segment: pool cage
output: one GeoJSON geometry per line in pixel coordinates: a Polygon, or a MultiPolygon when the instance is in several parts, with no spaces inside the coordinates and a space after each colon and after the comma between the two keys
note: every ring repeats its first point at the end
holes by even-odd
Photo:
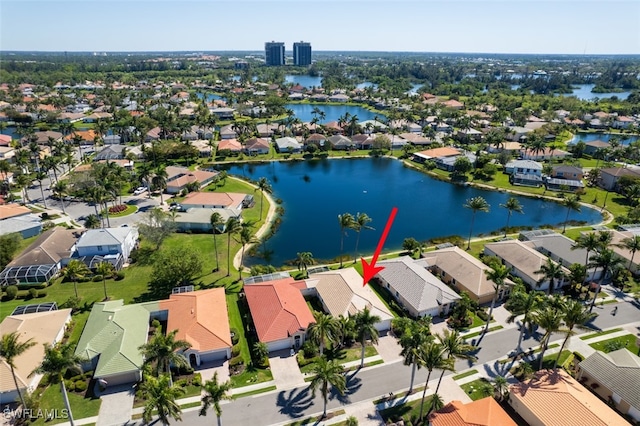
{"type": "Polygon", "coordinates": [[[0,274],[0,285],[3,286],[20,284],[43,283],[49,281],[58,271],[58,265],[54,264],[49,264],[47,265],[36,265],[14,266],[5,268],[0,274]]]}

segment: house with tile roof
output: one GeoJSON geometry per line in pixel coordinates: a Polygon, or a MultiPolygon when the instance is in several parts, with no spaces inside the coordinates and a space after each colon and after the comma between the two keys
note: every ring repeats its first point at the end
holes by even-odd
{"type": "Polygon", "coordinates": [[[243,289],[259,341],[267,344],[270,352],[280,350],[293,348],[298,349],[304,344],[306,338],[309,325],[316,322],[300,290],[304,287],[304,282],[296,282],[292,277],[265,282],[245,285],[243,289]]]}
{"type": "MultiPolygon", "coordinates": [[[[471,299],[480,304],[491,303],[495,292],[493,281],[488,280],[485,272],[492,269],[459,247],[449,247],[426,253],[423,255],[423,259],[427,262],[429,271],[434,275],[460,292],[463,291],[467,292],[471,299]]],[[[502,286],[498,294],[498,301],[504,300],[510,293],[511,287],[515,284],[509,279],[505,279],[505,286],[502,286]]]]}
{"type": "Polygon", "coordinates": [[[429,315],[434,317],[440,314],[446,315],[460,297],[457,293],[427,270],[428,264],[423,260],[415,260],[408,256],[404,256],[396,258],[378,262],[379,266],[386,267],[374,277],[409,313],[412,317],[423,317],[429,315]]]}
{"type": "Polygon", "coordinates": [[[339,270],[311,274],[305,282],[308,289],[312,289],[322,304],[324,310],[336,318],[340,316],[347,317],[358,313],[368,308],[372,315],[380,316],[380,321],[374,325],[378,331],[384,331],[390,329],[393,315],[376,294],[367,286],[362,286],[362,277],[353,267],[339,270]]]}
{"type": "Polygon", "coordinates": [[[414,153],[414,157],[415,161],[422,162],[429,160],[434,160],[443,158],[448,157],[456,157],[460,155],[461,151],[457,149],[449,147],[441,147],[439,148],[435,148],[414,153]]]}
{"type": "Polygon", "coordinates": [[[328,140],[333,150],[349,150],[355,148],[355,143],[349,138],[343,135],[338,135],[329,136],[328,140]]]}
{"type": "Polygon", "coordinates": [[[94,371],[94,379],[107,381],[108,386],[137,382],[141,380],[144,358],[138,348],[147,342],[150,318],[150,312],[157,310],[157,302],[151,303],[149,309],[142,304],[124,305],[123,299],[104,302],[98,302],[94,304],[75,351],[75,355],[87,360],[83,365],[83,371],[94,371]]]}
{"type": "Polygon", "coordinates": [[[197,184],[198,187],[201,188],[213,182],[219,173],[202,170],[190,170],[186,168],[179,171],[166,180],[166,187],[165,191],[170,194],[177,194],[191,184],[197,184]]]}
{"type": "Polygon", "coordinates": [[[577,377],[580,383],[591,388],[602,399],[613,403],[618,411],[633,418],[636,422],[640,422],[640,358],[625,348],[607,353],[596,351],[580,363],[577,377]]]}
{"type": "Polygon", "coordinates": [[[612,240],[609,248],[613,250],[615,254],[624,260],[624,267],[628,268],[632,273],[637,274],[640,270],[640,254],[636,252],[635,255],[628,249],[619,246],[623,240],[640,234],[638,231],[620,231],[611,229],[606,231],[612,235],[612,240]]]}
{"type": "Polygon", "coordinates": [[[175,219],[173,219],[178,231],[183,232],[191,231],[198,232],[212,232],[212,226],[210,220],[213,213],[218,213],[221,217],[223,223],[216,227],[217,233],[224,233],[226,229],[226,224],[229,219],[233,217],[242,220],[242,211],[238,209],[224,208],[190,208],[186,210],[180,210],[176,215],[175,219]]]}
{"type": "Polygon", "coordinates": [[[509,389],[509,404],[530,426],[628,426],[629,423],[611,408],[562,369],[542,370],[535,373],[534,377],[524,382],[511,385],[509,389]]]}
{"type": "Polygon", "coordinates": [[[611,168],[604,168],[600,169],[600,177],[598,183],[599,186],[604,189],[610,191],[614,190],[618,191],[618,182],[622,176],[628,176],[634,178],[640,179],[640,170],[636,169],[619,167],[613,167],[611,168]]]}
{"type": "Polygon", "coordinates": [[[241,211],[244,208],[251,207],[254,202],[253,196],[250,194],[237,193],[199,192],[192,192],[187,195],[181,204],[183,209],[197,208],[230,209],[241,211]]]}
{"type": "Polygon", "coordinates": [[[204,290],[172,294],[169,299],[159,301],[159,311],[167,311],[167,333],[177,329],[175,339],[184,340],[191,344],[191,348],[182,353],[193,367],[199,366],[203,363],[231,358],[232,343],[228,317],[228,313],[224,288],[215,288],[204,290]]]}
{"type": "Polygon", "coordinates": [[[268,141],[262,138],[252,138],[245,141],[244,151],[249,155],[269,154],[271,145],[268,141]]]}
{"type": "Polygon", "coordinates": [[[275,144],[276,150],[280,153],[298,153],[302,151],[303,145],[294,138],[292,137],[282,137],[275,139],[275,144]]]}
{"type": "Polygon", "coordinates": [[[516,422],[511,418],[493,397],[488,397],[465,404],[457,400],[452,401],[441,409],[433,412],[429,416],[429,426],[517,426],[516,422]]]}
{"type": "MultiPolygon", "coordinates": [[[[44,312],[37,312],[18,315],[8,315],[0,324],[0,335],[18,332],[20,336],[19,342],[23,343],[30,339],[36,344],[14,359],[16,377],[21,391],[34,391],[43,375],[38,374],[29,376],[41,363],[44,357],[44,344],[54,345],[62,340],[66,326],[71,320],[71,309],[63,309],[44,312]]],[[[0,360],[0,404],[13,403],[18,397],[10,367],[4,360],[0,360]]]]}

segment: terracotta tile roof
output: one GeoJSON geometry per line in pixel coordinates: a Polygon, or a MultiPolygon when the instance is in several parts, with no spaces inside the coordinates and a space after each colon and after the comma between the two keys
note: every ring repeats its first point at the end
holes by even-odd
{"type": "Polygon", "coordinates": [[[0,220],[32,213],[30,209],[24,206],[18,204],[12,203],[11,204],[7,204],[0,207],[0,220]]]}
{"type": "Polygon", "coordinates": [[[268,282],[246,285],[244,290],[259,340],[265,343],[284,339],[301,330],[306,330],[310,324],[316,322],[299,289],[294,285],[295,281],[292,277],[268,282]]]}
{"type": "Polygon", "coordinates": [[[454,148],[448,147],[443,147],[437,148],[422,151],[418,153],[425,157],[432,158],[436,158],[453,156],[460,155],[460,151],[454,148]]]}
{"type": "Polygon", "coordinates": [[[186,196],[182,203],[182,204],[187,205],[219,206],[234,208],[243,202],[247,194],[235,193],[200,192],[199,192],[192,192],[186,196]]]}
{"type": "Polygon", "coordinates": [[[74,229],[70,230],[59,227],[55,227],[42,233],[21,255],[10,262],[7,266],[47,265],[56,264],[65,258],[67,258],[72,254],[71,250],[83,230],[74,229]]]}
{"type": "Polygon", "coordinates": [[[89,130],[77,130],[70,134],[65,136],[64,139],[68,141],[73,141],[74,139],[74,134],[80,136],[82,139],[82,141],[86,141],[93,142],[96,136],[95,130],[91,129],[87,129],[89,130]]]}
{"type": "Polygon", "coordinates": [[[495,400],[492,396],[481,399],[464,405],[461,401],[455,400],[441,409],[433,413],[429,416],[430,426],[516,426],[516,424],[495,400]]]}
{"type": "Polygon", "coordinates": [[[176,339],[185,340],[192,344],[192,349],[203,352],[228,348],[232,346],[225,293],[224,287],[177,294],[172,294],[168,300],[160,301],[160,310],[168,310],[168,316],[167,331],[177,330],[176,339]]]}
{"type": "Polygon", "coordinates": [[[526,382],[515,384],[510,387],[510,394],[511,404],[518,413],[526,411],[541,424],[552,426],[600,426],[629,425],[626,421],[591,392],[562,370],[542,370],[536,373],[534,377],[526,382]]]}
{"type": "Polygon", "coordinates": [[[0,134],[0,146],[7,146],[11,143],[12,139],[13,138],[9,135],[0,134]]]}
{"type": "Polygon", "coordinates": [[[235,139],[225,139],[218,142],[218,146],[217,150],[219,151],[224,150],[237,151],[241,151],[242,149],[242,145],[235,139]]]}

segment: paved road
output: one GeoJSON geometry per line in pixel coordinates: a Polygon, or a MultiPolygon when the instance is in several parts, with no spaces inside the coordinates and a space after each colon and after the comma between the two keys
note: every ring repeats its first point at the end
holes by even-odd
{"type": "MultiPolygon", "coordinates": [[[[288,422],[322,412],[322,402],[319,392],[315,399],[308,389],[303,387],[240,399],[223,405],[223,423],[227,425],[261,425],[288,422]]],[[[341,396],[332,393],[328,406],[330,410],[341,406],[386,395],[391,391],[395,392],[408,388],[411,369],[399,362],[367,370],[350,377],[346,394],[341,396]]],[[[483,340],[477,355],[479,359],[477,364],[484,364],[502,357],[514,349],[519,333],[517,329],[512,328],[489,333],[483,340]]],[[[614,305],[609,304],[594,309],[601,315],[594,321],[595,328],[604,329],[638,321],[640,305],[633,302],[623,302],[618,304],[619,308],[616,316],[610,315],[614,305]]],[[[207,417],[200,417],[197,410],[184,412],[182,424],[195,425],[209,425],[213,420],[210,413],[207,417]]],[[[524,349],[538,346],[537,335],[524,340],[522,345],[524,349]]],[[[427,371],[421,370],[416,375],[416,383],[425,382],[427,371]]],[[[460,371],[470,367],[466,361],[456,363],[456,369],[460,371]]],[[[553,335],[552,340],[562,339],[563,335],[553,335]]],[[[437,378],[439,372],[435,371],[432,375],[432,379],[437,378]]],[[[494,368],[490,363],[486,368],[494,368]]]]}

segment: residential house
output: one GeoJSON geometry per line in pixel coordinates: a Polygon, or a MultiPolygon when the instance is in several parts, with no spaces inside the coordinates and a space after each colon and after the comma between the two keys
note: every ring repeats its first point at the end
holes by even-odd
{"type": "Polygon", "coordinates": [[[22,139],[27,142],[33,140],[39,145],[44,145],[48,144],[50,140],[57,142],[61,142],[63,137],[62,133],[54,131],[37,131],[33,135],[29,137],[29,141],[26,140],[27,136],[22,139]]]}
{"type": "Polygon", "coordinates": [[[365,133],[370,135],[373,132],[385,132],[388,128],[388,126],[381,122],[376,120],[367,120],[356,123],[365,133]]]}
{"type": "Polygon", "coordinates": [[[544,184],[547,190],[558,191],[565,191],[574,192],[585,187],[584,183],[580,180],[564,179],[545,177],[544,180],[544,184]]]}
{"type": "Polygon", "coordinates": [[[13,139],[12,139],[11,135],[0,134],[0,146],[5,147],[7,147],[11,145],[13,139]]]}
{"type": "Polygon", "coordinates": [[[189,343],[192,347],[181,352],[190,363],[192,367],[197,367],[204,363],[231,358],[232,342],[224,287],[204,290],[172,294],[168,300],[162,300],[158,303],[160,311],[167,311],[167,332],[177,331],[175,338],[189,343]]]}
{"type": "Polygon", "coordinates": [[[618,191],[618,182],[620,178],[624,176],[628,176],[640,179],[640,170],[636,170],[631,168],[613,167],[611,168],[604,168],[600,169],[600,176],[598,184],[600,187],[608,191],[618,191]]]}
{"type": "Polygon", "coordinates": [[[42,222],[41,218],[34,214],[32,212],[29,208],[13,203],[0,205],[0,235],[3,235],[11,233],[19,233],[24,238],[29,238],[39,234],[42,230],[42,222]]]}
{"type": "Polygon", "coordinates": [[[223,139],[218,142],[217,151],[217,155],[225,155],[226,153],[231,154],[238,154],[243,151],[243,147],[241,143],[235,139],[223,139]]]}
{"type": "Polygon", "coordinates": [[[150,142],[159,140],[162,133],[162,131],[160,127],[155,127],[148,131],[145,136],[144,141],[145,142],[150,142]]]}
{"type": "Polygon", "coordinates": [[[88,230],[81,236],[76,245],[76,252],[77,256],[88,259],[94,256],[99,256],[113,264],[117,268],[129,259],[131,253],[138,243],[139,233],[137,227],[130,227],[106,228],[88,230]]]}
{"type": "MultiPolygon", "coordinates": [[[[44,345],[54,345],[63,339],[66,326],[71,320],[71,309],[56,310],[18,314],[12,314],[4,318],[0,325],[0,336],[15,332],[19,334],[19,342],[24,343],[30,340],[35,344],[14,359],[14,370],[19,387],[23,395],[36,389],[43,375],[31,373],[42,363],[45,354],[44,345]]],[[[0,362],[0,404],[9,404],[15,402],[18,398],[11,368],[3,358],[0,362]]]]}
{"type": "Polygon", "coordinates": [[[504,173],[511,174],[530,174],[540,176],[542,176],[542,171],[543,167],[542,164],[536,161],[528,160],[514,160],[508,162],[505,166],[504,173]]]}
{"type": "Polygon", "coordinates": [[[434,142],[433,140],[423,136],[417,133],[401,133],[399,136],[406,141],[411,144],[415,146],[423,146],[428,145],[434,142]]]}
{"type": "Polygon", "coordinates": [[[343,135],[334,135],[330,137],[329,136],[328,140],[333,150],[350,150],[355,148],[355,143],[349,138],[343,135]]]}
{"type": "Polygon", "coordinates": [[[315,134],[311,134],[304,142],[305,147],[306,146],[310,144],[313,144],[319,147],[323,147],[325,144],[327,140],[326,136],[322,134],[318,133],[313,133],[315,134]]]}
{"type": "Polygon", "coordinates": [[[415,260],[406,256],[378,262],[379,266],[386,267],[375,276],[382,287],[386,288],[389,292],[409,313],[412,317],[423,317],[429,315],[433,317],[441,314],[446,315],[460,296],[426,269],[428,265],[424,260],[415,260]]]}
{"type": "Polygon", "coordinates": [[[171,167],[173,168],[172,175],[166,179],[166,192],[170,194],[175,194],[179,193],[188,186],[192,184],[197,184],[198,188],[201,188],[206,186],[215,180],[219,173],[217,172],[212,172],[201,170],[195,170],[191,171],[186,168],[171,167]]]}
{"type": "Polygon", "coordinates": [[[245,142],[244,151],[249,155],[269,154],[271,145],[267,140],[260,138],[251,138],[245,142]]]}
{"type": "Polygon", "coordinates": [[[156,310],[157,302],[150,303],[155,307],[150,309],[142,304],[124,305],[123,299],[103,302],[95,302],[75,350],[75,355],[87,360],[83,363],[83,371],[94,371],[93,379],[106,382],[110,386],[139,382],[142,378],[142,370],[144,359],[139,347],[147,342],[151,310],[156,310]]]}
{"type": "Polygon", "coordinates": [[[114,144],[115,145],[108,145],[104,146],[102,150],[96,154],[94,160],[98,161],[103,160],[108,160],[121,159],[125,158],[125,153],[127,149],[127,146],[114,144]]]}
{"type": "Polygon", "coordinates": [[[515,142],[521,142],[526,139],[526,135],[532,131],[533,130],[522,127],[516,126],[510,126],[512,127],[508,127],[508,129],[507,138],[515,142]]]}
{"type": "Polygon", "coordinates": [[[640,358],[625,348],[607,353],[596,351],[581,362],[580,361],[577,377],[580,383],[591,388],[599,397],[613,405],[620,412],[628,415],[636,421],[640,423],[640,358]]]}
{"type": "Polygon", "coordinates": [[[224,107],[218,107],[216,108],[210,108],[210,110],[211,114],[215,114],[218,118],[218,119],[225,120],[232,120],[234,117],[235,110],[234,108],[224,107]]]}
{"type": "Polygon", "coordinates": [[[276,150],[280,153],[298,153],[302,151],[302,145],[295,138],[291,137],[283,137],[275,139],[276,150]]]}
{"type": "Polygon", "coordinates": [[[79,232],[78,230],[70,230],[60,227],[55,227],[43,233],[19,256],[11,261],[0,274],[0,286],[23,283],[41,283],[46,282],[53,278],[68,261],[74,251],[79,232]]]}
{"type": "Polygon", "coordinates": [[[357,149],[371,149],[373,145],[374,138],[372,137],[368,134],[357,134],[352,137],[352,141],[354,142],[357,149]]]}
{"type": "Polygon", "coordinates": [[[491,153],[497,153],[504,152],[508,153],[512,155],[519,155],[520,151],[522,150],[523,146],[520,142],[515,142],[505,141],[496,146],[495,144],[487,146],[487,151],[491,153]]]}
{"type": "Polygon", "coordinates": [[[428,160],[435,160],[444,158],[449,157],[456,157],[460,155],[461,151],[457,149],[449,147],[441,147],[422,151],[414,153],[414,160],[418,162],[424,162],[428,160]]]}
{"type": "Polygon", "coordinates": [[[572,155],[568,152],[558,149],[547,147],[541,151],[537,151],[530,149],[523,149],[521,152],[521,157],[525,160],[531,160],[538,161],[556,159],[561,159],[566,158],[572,155]]]}
{"type": "Polygon", "coordinates": [[[585,146],[584,151],[585,154],[593,156],[602,151],[606,149],[610,148],[610,144],[608,142],[600,140],[595,140],[591,141],[585,142],[585,146]]]}
{"type": "Polygon", "coordinates": [[[577,180],[581,180],[584,178],[583,171],[581,167],[566,165],[558,165],[553,167],[553,171],[552,172],[551,177],[556,178],[562,179],[577,180]]]}
{"type": "Polygon", "coordinates": [[[219,133],[220,137],[222,140],[235,139],[239,136],[238,135],[231,124],[224,126],[220,128],[219,133]]]}
{"type": "Polygon", "coordinates": [[[563,426],[629,426],[627,422],[611,408],[562,369],[542,370],[535,373],[533,378],[511,385],[509,389],[509,404],[524,421],[531,426],[550,426],[554,425],[563,426]]]}
{"type": "Polygon", "coordinates": [[[632,273],[636,274],[640,272],[640,253],[636,252],[635,254],[625,248],[619,246],[625,238],[629,238],[640,234],[640,230],[636,229],[635,231],[620,231],[611,229],[606,231],[611,233],[612,239],[609,248],[613,250],[615,254],[625,261],[624,266],[629,268],[632,273]]]}
{"type": "Polygon", "coordinates": [[[16,155],[16,151],[13,147],[7,146],[0,146],[0,160],[6,160],[10,162],[12,162],[12,160],[15,156],[16,155]]]}
{"type": "Polygon", "coordinates": [[[263,138],[271,137],[274,133],[274,130],[278,129],[276,124],[269,124],[261,123],[257,125],[257,131],[259,136],[263,138]]]}
{"type": "Polygon", "coordinates": [[[236,210],[240,210],[253,206],[254,202],[253,195],[249,194],[237,193],[200,192],[192,192],[187,195],[181,204],[183,209],[196,208],[228,208],[236,210]]]}
{"type": "Polygon", "coordinates": [[[312,289],[322,304],[324,310],[336,318],[340,316],[347,317],[358,313],[368,308],[372,315],[378,316],[381,320],[374,325],[378,331],[384,331],[391,328],[391,321],[394,316],[376,294],[371,290],[370,286],[363,286],[362,277],[353,267],[339,270],[323,272],[312,274],[305,281],[307,288],[312,289]]]}
{"type": "Polygon", "coordinates": [[[623,116],[619,116],[615,118],[614,119],[612,125],[613,128],[622,129],[627,129],[629,128],[635,124],[635,120],[633,117],[623,116]]]}
{"type": "Polygon", "coordinates": [[[102,138],[105,145],[121,144],[122,143],[122,139],[120,135],[107,135],[102,138]]]}
{"type": "MultiPolygon", "coordinates": [[[[544,278],[544,274],[538,272],[542,266],[546,264],[548,257],[533,248],[531,244],[516,240],[505,240],[500,242],[489,243],[485,245],[484,254],[490,256],[496,256],[501,260],[503,265],[507,266],[510,270],[511,274],[522,279],[524,283],[533,289],[545,291],[549,291],[550,281],[544,278]]],[[[568,278],[559,282],[554,282],[554,290],[557,290],[568,283],[568,278]]],[[[568,277],[570,271],[566,268],[562,267],[563,270],[568,277]]]]}
{"type": "Polygon", "coordinates": [[[450,172],[455,170],[455,164],[459,157],[466,157],[471,164],[475,164],[477,159],[475,154],[469,151],[462,151],[461,155],[455,156],[449,156],[437,158],[435,160],[436,166],[439,168],[450,172]]]}
{"type": "Polygon", "coordinates": [[[337,93],[330,96],[329,97],[329,101],[332,102],[347,102],[350,100],[349,96],[346,95],[341,93],[337,93]]]}
{"type": "Polygon", "coordinates": [[[454,400],[439,410],[432,412],[429,416],[429,426],[516,426],[517,424],[506,412],[494,398],[490,396],[465,404],[458,400],[454,400]]]}
{"type": "MultiPolygon", "coordinates": [[[[445,283],[453,287],[459,292],[466,291],[470,298],[480,304],[486,304],[492,302],[495,292],[495,288],[494,283],[487,278],[486,272],[492,269],[476,258],[458,247],[449,247],[430,252],[424,254],[423,258],[427,263],[429,271],[445,283]]],[[[505,279],[505,285],[498,291],[497,301],[503,300],[510,294],[511,288],[514,284],[511,280],[505,279]]]]}
{"type": "Polygon", "coordinates": [[[456,110],[460,110],[464,108],[464,104],[454,99],[450,99],[441,103],[443,107],[452,109],[456,110]]]}
{"type": "Polygon", "coordinates": [[[224,233],[226,229],[226,222],[232,217],[242,220],[241,215],[242,211],[238,209],[228,208],[195,208],[191,207],[184,211],[180,211],[173,220],[178,231],[183,232],[212,232],[212,227],[210,219],[213,213],[218,213],[221,217],[223,223],[217,226],[216,231],[219,233],[224,233]]]}
{"type": "Polygon", "coordinates": [[[245,285],[243,289],[259,341],[267,344],[270,352],[292,348],[299,349],[304,344],[309,326],[316,322],[301,292],[305,285],[301,280],[297,282],[292,278],[285,278],[276,280],[245,285]]]}

